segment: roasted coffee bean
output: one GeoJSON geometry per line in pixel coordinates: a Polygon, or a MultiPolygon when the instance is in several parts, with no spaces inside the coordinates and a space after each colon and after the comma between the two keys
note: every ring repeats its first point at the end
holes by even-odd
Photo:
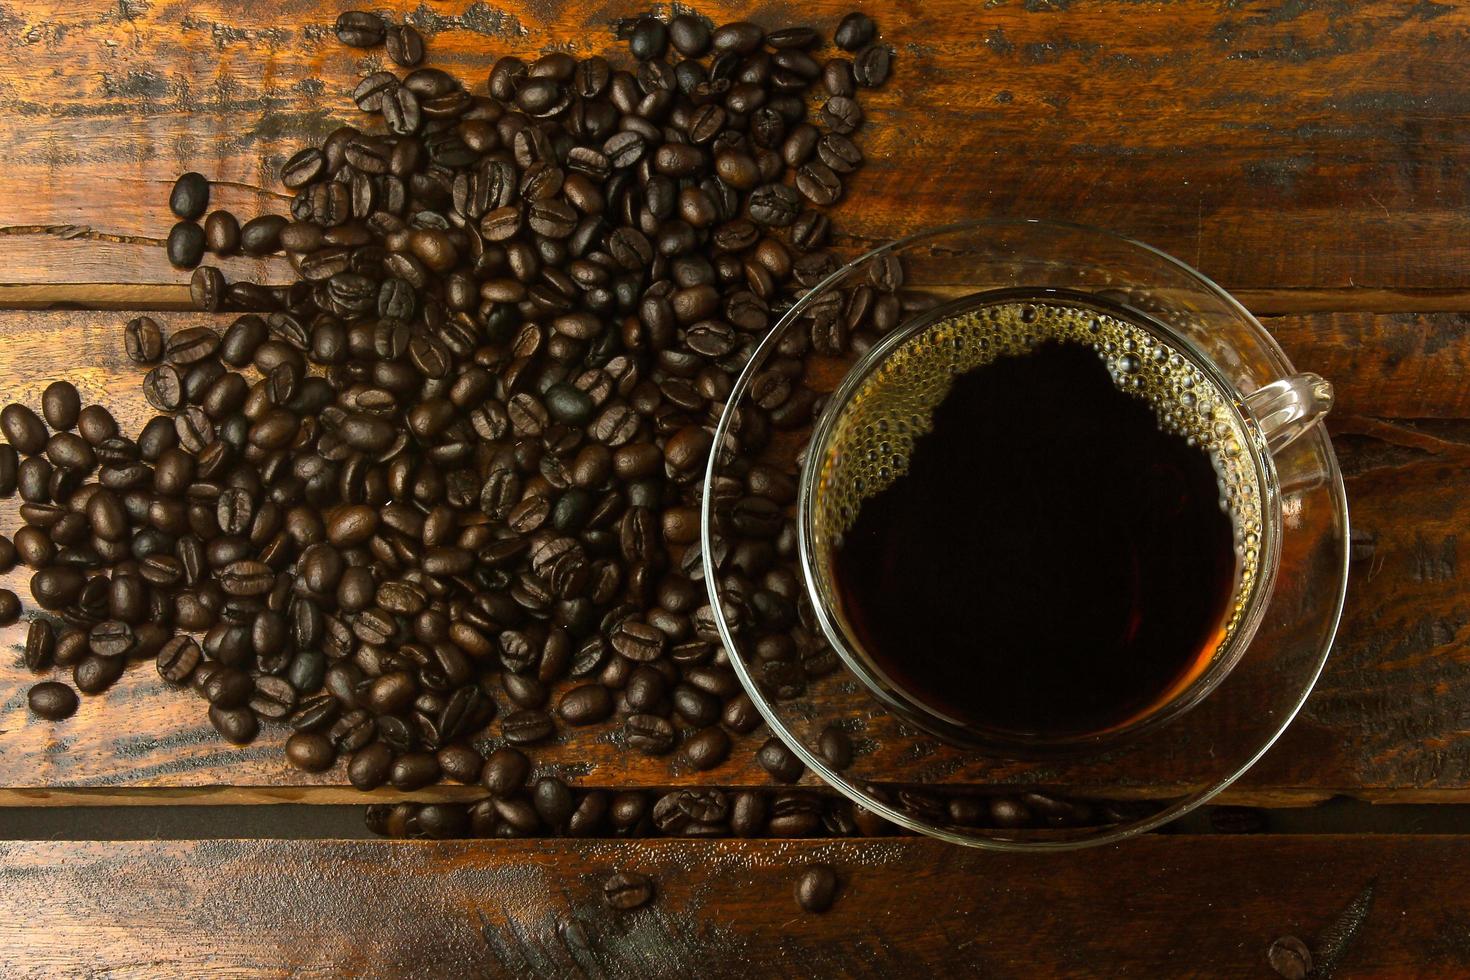
{"type": "Polygon", "coordinates": [[[232,213],[222,210],[217,210],[210,213],[203,226],[206,248],[212,253],[219,256],[227,256],[236,253],[240,247],[240,224],[232,213]]]}
{"type": "Polygon", "coordinates": [[[89,653],[80,659],[73,668],[73,682],[78,690],[84,694],[91,695],[99,694],[111,687],[121,676],[126,664],[125,659],[114,657],[104,657],[89,653]]]}
{"type": "Polygon", "coordinates": [[[98,624],[91,629],[89,636],[89,645],[95,655],[105,657],[125,657],[132,651],[137,641],[134,631],[128,623],[115,620],[109,620],[98,624]]]}
{"type": "Polygon", "coordinates": [[[821,109],[821,119],[834,134],[847,135],[857,130],[863,121],[863,115],[860,106],[854,99],[844,96],[833,96],[824,103],[821,109]]]}
{"type": "Polygon", "coordinates": [[[861,50],[854,59],[853,72],[856,82],[865,87],[875,88],[884,84],[890,75],[893,55],[892,49],[882,44],[870,44],[861,50]]]}
{"type": "Polygon", "coordinates": [[[184,386],[183,379],[177,368],[170,364],[162,364],[149,371],[143,382],[143,393],[149,404],[159,411],[174,412],[181,408],[184,402],[184,386]]]}
{"type": "Polygon", "coordinates": [[[653,884],[649,877],[637,872],[619,872],[606,879],[603,888],[604,899],[608,906],[619,911],[631,911],[648,903],[653,898],[653,884]]]}
{"type": "Polygon", "coordinates": [[[28,705],[32,713],[41,718],[54,721],[64,719],[74,714],[79,704],[77,693],[73,688],[60,682],[48,681],[31,686],[27,696],[28,705]]]}
{"type": "Polygon", "coordinates": [[[661,755],[672,750],[675,739],[675,731],[667,719],[651,714],[632,714],[624,721],[624,739],[629,746],[646,755],[661,755]]]}
{"type": "Polygon", "coordinates": [[[839,884],[838,877],[830,866],[818,864],[806,867],[795,882],[794,893],[796,902],[803,911],[814,913],[822,913],[831,908],[837,895],[839,884]]]}
{"type": "Polygon", "coordinates": [[[681,751],[684,757],[694,770],[705,771],[717,767],[727,759],[731,747],[728,735],[719,727],[709,727],[686,739],[681,751]]]}
{"type": "Polygon", "coordinates": [[[353,753],[347,767],[348,778],[354,787],[365,791],[377,788],[387,782],[394,759],[392,750],[383,742],[375,742],[359,749],[353,753]]]}
{"type": "Polygon", "coordinates": [[[562,696],[557,706],[558,713],[564,721],[573,726],[584,726],[604,720],[611,715],[614,707],[612,697],[606,688],[598,684],[593,683],[576,686],[562,696]]]}
{"type": "Polygon", "coordinates": [[[252,742],[259,732],[259,723],[257,717],[247,708],[242,707],[226,708],[215,704],[209,709],[208,716],[211,724],[222,737],[233,744],[242,745],[252,742]]]}
{"type": "Polygon", "coordinates": [[[215,312],[221,308],[224,302],[227,283],[222,272],[213,266],[200,266],[195,269],[190,281],[190,294],[194,308],[202,311],[215,312]]]}
{"type": "Polygon", "coordinates": [[[288,737],[285,747],[285,753],[288,761],[297,768],[310,772],[321,772],[331,768],[336,759],[336,749],[328,737],[322,734],[313,732],[297,732],[288,737]]]}
{"type": "Polygon", "coordinates": [[[523,752],[509,747],[502,747],[493,751],[486,759],[480,775],[480,784],[494,796],[504,797],[519,791],[523,787],[530,772],[530,762],[523,752]]]}
{"type": "Polygon", "coordinates": [[[834,725],[829,725],[821,731],[818,742],[818,750],[822,757],[834,770],[841,771],[849,767],[853,759],[853,749],[851,741],[846,732],[834,725]]]}
{"type": "Polygon", "coordinates": [[[397,789],[407,791],[421,788],[438,780],[441,774],[437,758],[431,752],[413,751],[404,753],[395,759],[389,769],[388,781],[397,789]]]}
{"type": "Polygon", "coordinates": [[[13,402],[0,411],[0,427],[12,447],[18,452],[30,455],[36,454],[45,450],[48,438],[46,427],[39,417],[28,407],[13,402]]]}
{"type": "Polygon", "coordinates": [[[351,47],[362,48],[371,48],[383,42],[387,26],[381,17],[376,14],[364,11],[351,10],[343,12],[336,20],[335,33],[340,42],[351,47]]]}
{"type": "Polygon", "coordinates": [[[40,672],[49,668],[53,662],[55,650],[55,636],[50,621],[36,617],[29,624],[23,651],[23,662],[26,669],[32,672],[40,672]]]}
{"type": "Polygon", "coordinates": [[[80,396],[74,385],[67,381],[56,381],[47,386],[42,395],[42,413],[46,422],[54,431],[59,432],[72,429],[76,424],[81,409],[80,396]]]}
{"type": "Polygon", "coordinates": [[[696,58],[708,52],[711,39],[711,31],[704,19],[692,14],[678,14],[669,21],[668,28],[669,39],[680,54],[690,58],[696,58]]]}
{"type": "Polygon", "coordinates": [[[166,256],[170,263],[181,269],[191,269],[197,266],[202,259],[205,251],[206,242],[203,229],[193,221],[180,221],[171,228],[166,240],[166,256]]]}
{"type": "Polygon", "coordinates": [[[1275,939],[1267,950],[1267,961],[1275,973],[1287,980],[1303,980],[1314,974],[1314,961],[1309,947],[1298,936],[1286,935],[1275,939]]]}
{"type": "Polygon", "coordinates": [[[554,723],[549,715],[542,711],[530,710],[519,710],[506,715],[501,720],[501,734],[506,741],[516,745],[532,744],[549,738],[555,731],[554,723]]]}
{"type": "Polygon", "coordinates": [[[17,622],[22,611],[22,606],[20,600],[14,592],[8,589],[0,589],[0,626],[8,626],[17,622]]]}
{"type": "Polygon", "coordinates": [[[259,561],[239,560],[230,563],[220,570],[218,577],[219,585],[228,596],[259,596],[269,592],[275,581],[274,574],[269,566],[259,561]]]}
{"type": "Polygon", "coordinates": [[[806,770],[800,759],[782,742],[775,737],[766,741],[757,752],[756,758],[759,765],[779,782],[790,783],[797,781],[806,770]]]}
{"type": "Polygon", "coordinates": [[[179,635],[168,640],[159,651],[157,657],[157,669],[161,677],[170,684],[181,685],[188,683],[202,659],[202,651],[194,638],[186,635],[179,635]]]}
{"type": "Polygon", "coordinates": [[[174,215],[181,219],[192,220],[202,217],[208,206],[210,188],[208,180],[197,172],[186,172],[177,178],[170,193],[169,206],[174,215]]]}
{"type": "Polygon", "coordinates": [[[386,49],[390,57],[397,65],[407,68],[414,68],[423,61],[425,53],[423,36],[411,25],[393,25],[387,27],[384,38],[386,49]]]}

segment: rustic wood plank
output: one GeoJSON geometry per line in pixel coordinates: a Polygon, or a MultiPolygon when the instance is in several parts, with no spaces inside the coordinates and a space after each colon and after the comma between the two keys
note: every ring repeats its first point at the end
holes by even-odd
{"type": "MultiPolygon", "coordinates": [[[[1362,553],[1337,649],[1316,695],[1283,743],[1231,795],[1237,801],[1299,805],[1339,792],[1376,800],[1470,800],[1470,747],[1465,738],[1463,691],[1470,676],[1464,572],[1459,530],[1470,518],[1470,390],[1462,384],[1470,354],[1464,316],[1450,314],[1374,316],[1340,314],[1268,319],[1298,365],[1319,371],[1338,382],[1341,413],[1334,422],[1349,474],[1349,493],[1362,553]]],[[[85,700],[77,716],[57,726],[32,719],[23,705],[25,688],[35,680],[18,665],[23,629],[19,625],[0,632],[0,802],[38,804],[139,802],[143,790],[167,790],[170,797],[221,803],[294,801],[333,802],[363,798],[344,787],[340,771],[314,777],[287,767],[280,755],[281,731],[271,730],[255,745],[240,749],[217,740],[196,697],[166,688],[147,664],[130,671],[106,697],[85,700]]],[[[35,403],[50,380],[68,376],[133,429],[151,414],[137,389],[142,375],[117,349],[119,330],[129,313],[0,313],[0,376],[9,379],[5,398],[35,403]]],[[[769,780],[750,758],[758,739],[744,739],[724,766],[705,776],[618,749],[608,728],[598,726],[536,753],[546,770],[589,785],[627,784],[653,786],[711,781],[732,785],[765,785],[769,780]]],[[[166,329],[226,319],[198,314],[158,314],[166,329]]],[[[1158,787],[1122,787],[1131,796],[1161,792],[1179,774],[1160,770],[1158,787]]],[[[27,597],[26,575],[17,570],[0,581],[27,597]]],[[[0,531],[14,530],[14,501],[0,509],[0,531]]],[[[423,798],[464,797],[466,790],[434,789],[423,798]]]]}
{"type": "Polygon", "coordinates": [[[926,840],[817,842],[649,841],[348,842],[344,841],[38,842],[0,843],[0,972],[8,976],[463,976],[710,977],[774,976],[1145,977],[1271,976],[1266,952],[1283,935],[1303,940],[1323,976],[1385,977],[1462,975],[1470,961],[1463,890],[1425,887],[1427,867],[1443,882],[1470,874],[1470,839],[1463,837],[1155,837],[1105,849],[1053,856],[985,854],[926,840]],[[831,865],[843,881],[836,904],[822,916],[799,911],[792,897],[793,879],[811,862],[831,865]],[[612,912],[602,901],[601,884],[615,871],[644,872],[654,878],[655,900],[632,912],[612,912]]]}
{"type": "MultiPolygon", "coordinates": [[[[1470,10],[1446,4],[1138,3],[1126,0],[976,6],[969,0],[930,0],[922,4],[867,4],[900,54],[893,83],[869,98],[864,142],[871,165],[853,181],[841,221],[856,245],[946,220],[995,214],[1066,218],[1119,229],[1179,254],[1233,288],[1336,287],[1379,289],[1470,287],[1470,188],[1463,179],[1470,147],[1462,138],[1470,101],[1461,77],[1470,52],[1470,10]]],[[[0,168],[0,236],[5,282],[175,283],[158,245],[171,223],[163,201],[174,174],[194,167],[223,182],[216,200],[245,210],[282,203],[272,173],[289,152],[357,115],[346,95],[357,75],[380,64],[380,53],[343,50],[330,35],[333,8],[301,3],[38,1],[8,8],[0,24],[0,168]]],[[[626,5],[516,0],[494,5],[464,0],[433,0],[395,8],[430,33],[431,61],[479,84],[495,54],[614,49],[611,24],[635,9],[626,5]]],[[[823,0],[751,9],[735,0],[710,0],[699,8],[716,20],[750,16],[773,26],[801,18],[829,31],[853,0],[823,0]]]]}

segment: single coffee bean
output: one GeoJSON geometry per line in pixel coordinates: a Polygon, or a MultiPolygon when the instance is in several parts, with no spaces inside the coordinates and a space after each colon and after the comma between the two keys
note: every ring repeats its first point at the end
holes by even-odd
{"type": "Polygon", "coordinates": [[[197,266],[203,258],[206,243],[203,229],[193,221],[180,221],[171,228],[166,240],[166,257],[171,264],[182,269],[191,269],[197,266]]]}
{"type": "Polygon", "coordinates": [[[1267,960],[1273,971],[1287,980],[1303,980],[1313,973],[1314,965],[1312,954],[1304,942],[1296,936],[1286,935],[1273,941],[1267,952],[1267,960]]]}
{"type": "Polygon", "coordinates": [[[619,872],[614,874],[605,881],[603,888],[604,899],[609,907],[619,911],[631,911],[648,903],[653,898],[653,884],[649,876],[636,872],[619,872]]]}
{"type": "Polygon", "coordinates": [[[491,794],[498,797],[505,797],[517,792],[523,787],[530,772],[530,762],[525,754],[516,749],[508,747],[502,747],[494,750],[486,759],[480,775],[480,783],[491,794]]]}
{"type": "Polygon", "coordinates": [[[555,725],[550,716],[543,711],[529,710],[519,710],[506,715],[501,720],[501,734],[504,739],[514,745],[525,745],[543,741],[551,736],[555,730],[555,725]]]}
{"type": "Polygon", "coordinates": [[[54,632],[50,622],[44,619],[37,618],[30,621],[23,651],[23,661],[26,669],[32,672],[42,672],[50,667],[54,659],[55,643],[54,632]]]}
{"type": "Polygon", "coordinates": [[[84,694],[91,695],[99,694],[111,687],[122,675],[126,663],[123,658],[99,656],[95,654],[88,654],[75,664],[73,671],[73,681],[77,689],[84,694]]]}
{"type": "Polygon", "coordinates": [[[846,732],[834,725],[827,725],[820,734],[818,744],[819,751],[824,760],[835,770],[842,771],[851,765],[853,758],[852,743],[846,732]]]}
{"type": "Polygon", "coordinates": [[[169,206],[174,215],[181,219],[192,220],[202,217],[208,206],[210,188],[208,180],[197,172],[188,172],[179,176],[172,187],[169,200],[169,206]]]}
{"type": "Polygon", "coordinates": [[[678,14],[669,21],[668,28],[669,39],[678,52],[688,58],[698,58],[707,52],[711,42],[711,30],[703,19],[692,14],[678,14]]]}
{"type": "Polygon", "coordinates": [[[116,620],[109,620],[98,624],[91,629],[89,636],[89,645],[93,654],[103,657],[124,657],[131,653],[138,640],[133,629],[128,623],[116,620]]]}
{"type": "Polygon", "coordinates": [[[397,65],[407,68],[415,67],[423,61],[425,53],[423,36],[411,25],[394,25],[387,28],[384,39],[389,56],[397,65]]]}
{"type": "Polygon", "coordinates": [[[202,660],[202,652],[197,642],[192,636],[178,635],[169,639],[159,650],[156,663],[158,672],[165,681],[174,685],[187,684],[202,660]]]}
{"type": "Polygon", "coordinates": [[[611,715],[614,707],[612,697],[606,688],[598,684],[590,683],[577,686],[562,696],[557,707],[558,713],[569,725],[578,726],[588,725],[604,720],[611,715]]]}
{"type": "Polygon", "coordinates": [[[882,44],[870,44],[860,51],[854,60],[853,71],[856,82],[864,87],[875,88],[884,84],[890,75],[893,55],[892,49],[882,44]]]}
{"type": "Polygon", "coordinates": [[[798,780],[805,771],[805,767],[797,756],[782,742],[776,738],[770,738],[759,749],[756,756],[758,764],[779,782],[792,783],[798,780]]]}
{"type": "Polygon", "coordinates": [[[226,708],[216,704],[209,709],[208,716],[211,724],[224,739],[234,744],[245,745],[253,741],[259,732],[259,722],[255,714],[245,707],[226,708]]]}
{"type": "Polygon", "coordinates": [[[339,41],[345,45],[358,48],[371,48],[383,42],[387,25],[379,15],[367,11],[349,10],[340,14],[335,25],[335,32],[339,41]]]}
{"type": "Polygon", "coordinates": [[[332,767],[336,758],[336,748],[327,736],[316,732],[296,732],[287,738],[285,750],[287,759],[293,766],[308,772],[323,772],[332,767]]]}
{"type": "Polygon", "coordinates": [[[22,610],[22,606],[19,598],[14,592],[8,589],[0,589],[0,626],[8,626],[18,621],[22,610]]]}
{"type": "Polygon", "coordinates": [[[692,736],[684,742],[682,753],[693,769],[700,771],[706,771],[722,764],[728,756],[731,746],[729,736],[719,727],[709,727],[692,736]]]}
{"type": "Polygon", "coordinates": [[[32,713],[41,718],[54,721],[64,719],[74,714],[79,704],[78,696],[73,688],[60,682],[47,681],[34,685],[29,691],[27,697],[29,707],[32,713]]]}
{"type": "Polygon", "coordinates": [[[386,782],[393,763],[393,751],[383,742],[375,742],[364,747],[353,753],[347,767],[348,778],[354,787],[365,791],[377,788],[386,782]]]}
{"type": "Polygon", "coordinates": [[[280,238],[282,232],[289,222],[284,216],[267,214],[259,216],[248,221],[240,228],[240,250],[248,255],[257,256],[270,255],[280,250],[281,245],[280,238]]]}
{"type": "Polygon", "coordinates": [[[254,689],[248,700],[249,706],[258,717],[274,720],[286,719],[296,709],[298,698],[295,688],[284,678],[265,674],[255,680],[254,689]]]}
{"type": "Polygon", "coordinates": [[[630,747],[645,755],[662,755],[672,750],[675,739],[675,732],[673,726],[667,719],[651,714],[632,714],[624,722],[624,739],[630,747]]]}
{"type": "Polygon", "coordinates": [[[819,864],[806,867],[796,881],[794,891],[796,902],[803,911],[814,913],[822,913],[830,909],[836,898],[839,882],[836,873],[830,866],[819,864]]]}
{"type": "Polygon", "coordinates": [[[44,423],[30,408],[13,402],[0,410],[0,427],[12,447],[19,453],[30,455],[42,452],[46,447],[48,436],[44,423]]]}
{"type": "Polygon", "coordinates": [[[227,210],[217,210],[210,213],[206,219],[203,226],[206,247],[212,253],[219,256],[227,256],[236,253],[240,246],[240,225],[235,216],[227,210]]]}
{"type": "Polygon", "coordinates": [[[42,413],[46,422],[54,431],[59,432],[72,429],[76,424],[81,409],[80,396],[74,385],[67,381],[56,381],[47,386],[42,396],[42,413]]]}
{"type": "Polygon", "coordinates": [[[434,754],[427,752],[407,752],[396,758],[389,769],[389,782],[397,789],[407,791],[421,788],[438,780],[441,774],[439,764],[434,754]]]}
{"type": "Polygon", "coordinates": [[[851,52],[856,51],[872,41],[876,33],[876,25],[870,17],[863,13],[854,11],[843,17],[833,35],[833,41],[841,49],[851,52]]]}
{"type": "Polygon", "coordinates": [[[222,272],[213,266],[200,266],[193,271],[190,282],[190,294],[194,308],[202,311],[217,312],[223,304],[227,283],[222,272]]]}
{"type": "Polygon", "coordinates": [[[128,357],[136,363],[145,364],[152,364],[161,357],[163,349],[163,336],[157,322],[150,317],[142,316],[128,320],[124,330],[124,346],[128,357]]]}

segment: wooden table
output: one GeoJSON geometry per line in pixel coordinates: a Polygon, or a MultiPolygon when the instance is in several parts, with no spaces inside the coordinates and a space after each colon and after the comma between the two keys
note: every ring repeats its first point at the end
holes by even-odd
{"type": "MultiPolygon", "coordinates": [[[[1368,802],[1463,803],[1470,799],[1470,596],[1458,538],[1470,514],[1470,335],[1470,11],[1433,1],[1140,3],[1130,0],[902,0],[867,4],[900,54],[894,82],[868,100],[867,169],[853,182],[841,222],[853,246],[963,217],[1006,215],[1066,218],[1130,233],[1197,265],[1258,312],[1297,364],[1335,380],[1340,403],[1330,425],[1344,464],[1354,523],[1354,579],[1339,641],[1322,681],[1290,733],[1227,797],[1260,806],[1307,806],[1340,794],[1368,802]]],[[[1030,859],[969,852],[925,840],[385,842],[282,841],[0,842],[0,976],[249,973],[700,975],[1268,975],[1269,944],[1294,933],[1337,975],[1463,974],[1470,966],[1470,837],[1174,835],[1083,853],[1030,859]],[[835,865],[847,884],[827,916],[800,915],[790,897],[794,869],[815,859],[835,865]],[[612,869],[653,872],[659,898],[632,916],[607,913],[596,890],[612,869]]],[[[303,1],[33,0],[0,8],[0,370],[10,399],[34,402],[47,382],[68,376],[130,423],[143,415],[137,373],[118,353],[123,310],[184,310],[188,293],[163,257],[168,185],[179,171],[196,168],[216,179],[214,202],[246,214],[283,207],[274,171],[289,153],[355,115],[344,93],[373,56],[340,48],[329,34],[337,9],[303,1]]],[[[174,802],[288,804],[361,801],[339,773],[307,776],[284,765],[275,733],[242,750],[215,740],[198,705],[139,670],[57,728],[28,718],[13,628],[0,669],[0,804],[39,806],[174,802]]],[[[407,14],[429,34],[432,63],[479,80],[496,54],[612,48],[612,24],[635,8],[548,0],[432,0],[407,14]]],[[[767,784],[746,750],[704,776],[626,757],[590,736],[540,758],[583,785],[767,784]]],[[[714,18],[834,26],[847,0],[750,6],[714,0],[699,7],[714,18]]],[[[284,263],[234,261],[228,273],[280,281],[284,263]]],[[[221,320],[173,311],[165,326],[221,320]]],[[[419,798],[474,795],[441,788],[419,798]]]]}

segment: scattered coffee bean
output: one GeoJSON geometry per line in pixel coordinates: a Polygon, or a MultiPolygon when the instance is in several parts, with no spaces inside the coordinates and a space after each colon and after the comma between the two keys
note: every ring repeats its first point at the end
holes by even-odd
{"type": "Polygon", "coordinates": [[[170,209],[176,217],[191,221],[202,217],[208,206],[210,188],[208,180],[197,172],[187,172],[178,177],[170,193],[169,204],[170,209]]]}
{"type": "Polygon", "coordinates": [[[833,904],[837,894],[839,882],[835,872],[830,866],[818,864],[809,866],[801,873],[796,882],[794,891],[797,903],[803,911],[814,913],[826,912],[833,904]]]}
{"type": "Polygon", "coordinates": [[[32,713],[41,718],[48,720],[60,720],[72,716],[77,709],[79,702],[76,691],[68,685],[53,681],[45,681],[37,684],[30,688],[27,698],[29,707],[32,713]]]}
{"type": "Polygon", "coordinates": [[[604,898],[609,907],[619,911],[631,911],[648,903],[653,898],[653,882],[648,876],[637,872],[618,872],[607,879],[603,887],[604,898]]]}

